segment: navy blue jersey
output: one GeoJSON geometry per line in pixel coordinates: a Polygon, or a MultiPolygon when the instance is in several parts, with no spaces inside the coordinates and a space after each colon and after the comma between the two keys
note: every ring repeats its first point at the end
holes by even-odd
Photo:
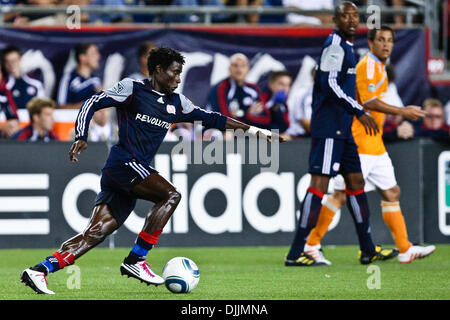
{"type": "Polygon", "coordinates": [[[83,103],[78,114],[75,125],[75,140],[82,140],[87,141],[89,123],[95,111],[105,108],[116,107],[119,130],[119,142],[112,147],[104,168],[123,164],[133,160],[149,165],[155,155],[167,132],[173,123],[201,121],[206,128],[215,128],[225,131],[226,117],[219,113],[206,111],[196,106],[182,94],[175,94],[167,95],[153,90],[149,80],[136,80],[125,78],[110,89],[99,92],[83,103]]]}
{"type": "Polygon", "coordinates": [[[345,40],[335,30],[327,39],[322,49],[320,61],[314,81],[312,111],[311,128],[311,135],[315,138],[325,138],[346,139],[351,136],[351,127],[354,115],[358,117],[364,113],[363,107],[355,100],[356,90],[356,66],[357,62],[353,50],[353,44],[345,40]]]}
{"type": "Polygon", "coordinates": [[[44,89],[42,84],[40,81],[31,78],[25,75],[19,78],[15,78],[14,76],[10,75],[6,84],[7,88],[12,92],[13,98],[18,109],[26,109],[26,105],[32,98],[37,97],[41,98],[45,97],[44,89]]]}
{"type": "Polygon", "coordinates": [[[10,91],[8,90],[3,82],[0,82],[0,113],[3,113],[5,117],[7,120],[14,119],[18,119],[17,110],[14,100],[10,91]]]}
{"type": "Polygon", "coordinates": [[[82,102],[88,99],[94,94],[98,92],[101,87],[101,83],[100,78],[93,76],[85,78],[79,74],[75,70],[70,73],[65,74],[61,80],[58,92],[58,104],[61,105],[76,103],[82,102]]]}

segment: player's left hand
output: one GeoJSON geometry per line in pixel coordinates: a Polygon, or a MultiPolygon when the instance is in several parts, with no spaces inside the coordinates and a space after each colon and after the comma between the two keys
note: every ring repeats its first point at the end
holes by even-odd
{"type": "Polygon", "coordinates": [[[377,135],[379,133],[379,129],[377,124],[374,119],[370,114],[366,113],[365,113],[358,117],[358,119],[363,125],[367,134],[373,136],[377,135]]]}
{"type": "Polygon", "coordinates": [[[69,151],[69,158],[71,162],[78,162],[78,158],[74,155],[80,155],[82,151],[86,149],[88,144],[87,143],[86,141],[82,140],[78,140],[73,143],[69,151]]]}

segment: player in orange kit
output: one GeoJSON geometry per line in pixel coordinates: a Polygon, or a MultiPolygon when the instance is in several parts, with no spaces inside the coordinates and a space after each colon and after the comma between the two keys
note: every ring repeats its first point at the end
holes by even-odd
{"type": "MultiPolygon", "coordinates": [[[[382,139],[382,132],[377,135],[368,135],[359,121],[353,121],[352,132],[359,153],[363,175],[365,180],[365,192],[377,189],[382,198],[381,207],[384,221],[389,228],[399,251],[398,260],[402,263],[409,263],[417,258],[422,258],[429,255],[435,250],[435,246],[429,246],[425,247],[412,245],[408,240],[407,230],[400,206],[399,200],[400,196],[400,188],[397,184],[393,166],[382,139]]],[[[383,100],[388,87],[388,82],[385,65],[392,52],[394,44],[394,33],[392,29],[384,25],[379,29],[373,29],[369,31],[368,38],[370,52],[356,65],[356,88],[358,102],[372,115],[381,131],[382,129],[386,113],[400,115],[410,120],[414,121],[425,116],[425,112],[418,106],[397,107],[387,104],[383,100]]],[[[336,212],[342,207],[346,200],[345,183],[342,176],[337,176],[334,183],[335,190],[322,207],[316,227],[311,232],[303,250],[317,261],[326,264],[331,264],[324,256],[321,250],[320,242],[327,230],[336,212]]]]}

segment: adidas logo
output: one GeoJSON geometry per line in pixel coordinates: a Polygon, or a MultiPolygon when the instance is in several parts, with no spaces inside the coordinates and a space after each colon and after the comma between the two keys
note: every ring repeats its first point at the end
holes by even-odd
{"type": "Polygon", "coordinates": [[[164,104],[164,101],[162,97],[161,97],[156,101],[162,104],[164,104]]]}

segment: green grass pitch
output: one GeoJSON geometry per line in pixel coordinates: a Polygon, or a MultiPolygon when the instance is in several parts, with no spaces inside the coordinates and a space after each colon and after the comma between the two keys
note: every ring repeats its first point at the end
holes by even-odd
{"type": "Polygon", "coordinates": [[[38,295],[19,281],[19,277],[22,270],[37,263],[54,251],[50,249],[22,249],[0,250],[0,270],[2,275],[0,283],[0,300],[29,300],[33,299],[46,300],[58,299],[71,300],[143,300],[249,300],[358,299],[368,300],[385,299],[389,300],[440,299],[450,299],[450,245],[438,245],[435,253],[425,259],[417,260],[408,265],[402,265],[396,260],[374,263],[375,269],[360,265],[356,257],[358,249],[356,246],[324,246],[326,257],[333,262],[333,266],[307,268],[301,267],[284,267],[283,260],[288,247],[163,248],[159,247],[152,250],[147,259],[152,265],[154,271],[160,274],[166,261],[175,256],[184,256],[193,259],[200,268],[200,281],[198,287],[190,294],[172,294],[163,286],[148,286],[134,279],[120,275],[119,266],[123,259],[129,253],[129,248],[94,248],[75,263],[80,272],[79,290],[73,280],[74,273],[68,273],[69,267],[49,276],[49,287],[56,295],[38,295]],[[379,284],[379,289],[367,287],[371,284],[379,284]]]}

